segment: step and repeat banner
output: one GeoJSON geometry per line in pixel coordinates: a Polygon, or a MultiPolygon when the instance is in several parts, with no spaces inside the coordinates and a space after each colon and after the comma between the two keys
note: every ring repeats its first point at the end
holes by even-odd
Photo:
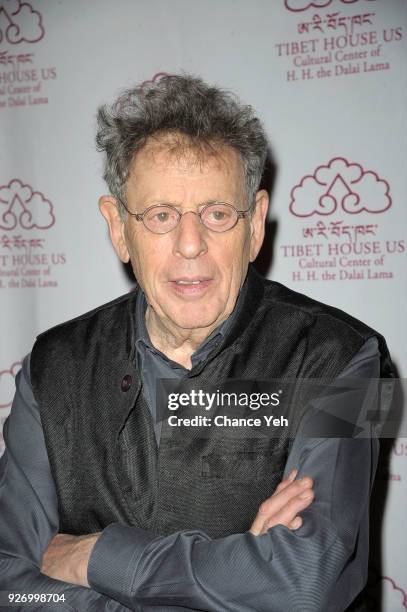
{"type": "MultiPolygon", "coordinates": [[[[406,80],[407,0],[226,0],[197,3],[189,0],[99,0],[93,3],[76,0],[0,0],[0,286],[1,306],[0,385],[0,429],[8,415],[14,391],[14,379],[38,332],[112,299],[132,288],[131,280],[115,256],[96,202],[106,188],[101,178],[102,162],[94,147],[96,109],[102,103],[112,101],[123,87],[184,71],[236,92],[242,100],[255,106],[267,129],[272,149],[272,197],[268,235],[259,265],[270,278],[346,311],[385,334],[400,377],[406,376],[407,302],[406,280],[407,174],[406,80]]],[[[407,440],[402,436],[384,442],[373,499],[372,556],[368,596],[370,610],[407,611],[407,573],[405,559],[407,539],[407,440]]]]}

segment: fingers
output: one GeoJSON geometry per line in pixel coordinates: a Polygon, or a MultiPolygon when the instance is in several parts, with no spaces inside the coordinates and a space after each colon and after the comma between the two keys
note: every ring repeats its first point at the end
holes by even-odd
{"type": "Polygon", "coordinates": [[[297,515],[311,504],[314,498],[314,494],[312,489],[313,481],[310,477],[305,477],[298,480],[292,480],[292,474],[276,488],[276,492],[262,503],[250,530],[255,536],[265,532],[270,528],[278,524],[281,524],[291,529],[297,529],[302,525],[302,520],[297,515]]]}
{"type": "Polygon", "coordinates": [[[293,468],[285,480],[281,481],[281,482],[277,487],[273,495],[281,491],[287,487],[290,483],[294,481],[298,473],[298,469],[293,468]]]}
{"type": "Polygon", "coordinates": [[[294,530],[295,530],[302,526],[303,522],[301,517],[299,516],[297,516],[288,526],[289,529],[294,530]]]}
{"type": "Polygon", "coordinates": [[[259,513],[266,516],[267,515],[271,516],[276,513],[281,511],[285,506],[298,497],[303,496],[301,499],[305,499],[312,488],[313,484],[313,480],[309,477],[304,477],[300,479],[291,482],[281,490],[265,500],[261,505],[259,509],[259,513]]]}
{"type": "Polygon", "coordinates": [[[292,529],[297,529],[301,526],[302,522],[300,523],[297,518],[301,520],[301,517],[297,517],[298,514],[304,510],[312,503],[314,496],[312,489],[307,489],[289,501],[277,512],[265,520],[260,533],[266,533],[267,530],[277,525],[283,525],[292,529]]]}

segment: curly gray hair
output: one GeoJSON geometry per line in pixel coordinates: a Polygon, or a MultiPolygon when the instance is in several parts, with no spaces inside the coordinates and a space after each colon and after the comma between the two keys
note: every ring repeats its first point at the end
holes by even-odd
{"type": "MultiPolygon", "coordinates": [[[[243,164],[248,202],[252,203],[260,184],[267,154],[267,139],[260,121],[255,115],[251,106],[241,104],[233,94],[214,86],[210,86],[198,78],[187,75],[164,75],[159,78],[123,92],[111,106],[105,105],[99,108],[97,117],[98,125],[96,140],[98,150],[105,152],[104,178],[112,194],[122,202],[126,202],[126,184],[135,155],[145,144],[149,137],[162,134],[179,134],[186,136],[192,146],[210,148],[225,145],[234,148],[239,154],[243,164]]],[[[125,211],[120,206],[121,214],[125,211]]]]}

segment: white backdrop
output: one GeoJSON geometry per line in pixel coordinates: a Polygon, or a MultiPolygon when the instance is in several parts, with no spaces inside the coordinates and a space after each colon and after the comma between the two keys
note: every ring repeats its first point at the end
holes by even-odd
{"type": "MultiPolygon", "coordinates": [[[[8,414],[14,389],[14,378],[37,333],[128,291],[130,283],[114,255],[97,208],[98,195],[107,191],[101,176],[101,161],[94,148],[96,106],[113,99],[121,88],[153,78],[157,73],[187,71],[231,89],[259,111],[271,139],[276,172],[272,193],[271,226],[274,231],[266,246],[274,254],[269,276],[315,298],[342,308],[384,333],[401,377],[406,373],[406,170],[406,44],[407,4],[405,0],[214,0],[200,3],[187,0],[100,0],[96,2],[37,0],[0,0],[0,293],[2,306],[0,360],[0,426],[8,414]]],[[[391,444],[388,462],[381,465],[374,503],[375,515],[373,541],[376,557],[372,562],[371,610],[407,611],[406,520],[407,441],[401,437],[391,444]]]]}

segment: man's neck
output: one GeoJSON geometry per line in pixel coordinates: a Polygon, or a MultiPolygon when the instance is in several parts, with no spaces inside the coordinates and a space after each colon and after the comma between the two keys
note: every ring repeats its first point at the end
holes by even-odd
{"type": "Polygon", "coordinates": [[[177,329],[163,321],[157,316],[150,306],[147,306],[145,317],[146,325],[151,342],[155,348],[159,350],[170,359],[182,365],[188,369],[192,368],[191,358],[198,348],[223,321],[219,321],[208,327],[195,329],[191,330],[187,329],[183,330],[177,329]]]}

